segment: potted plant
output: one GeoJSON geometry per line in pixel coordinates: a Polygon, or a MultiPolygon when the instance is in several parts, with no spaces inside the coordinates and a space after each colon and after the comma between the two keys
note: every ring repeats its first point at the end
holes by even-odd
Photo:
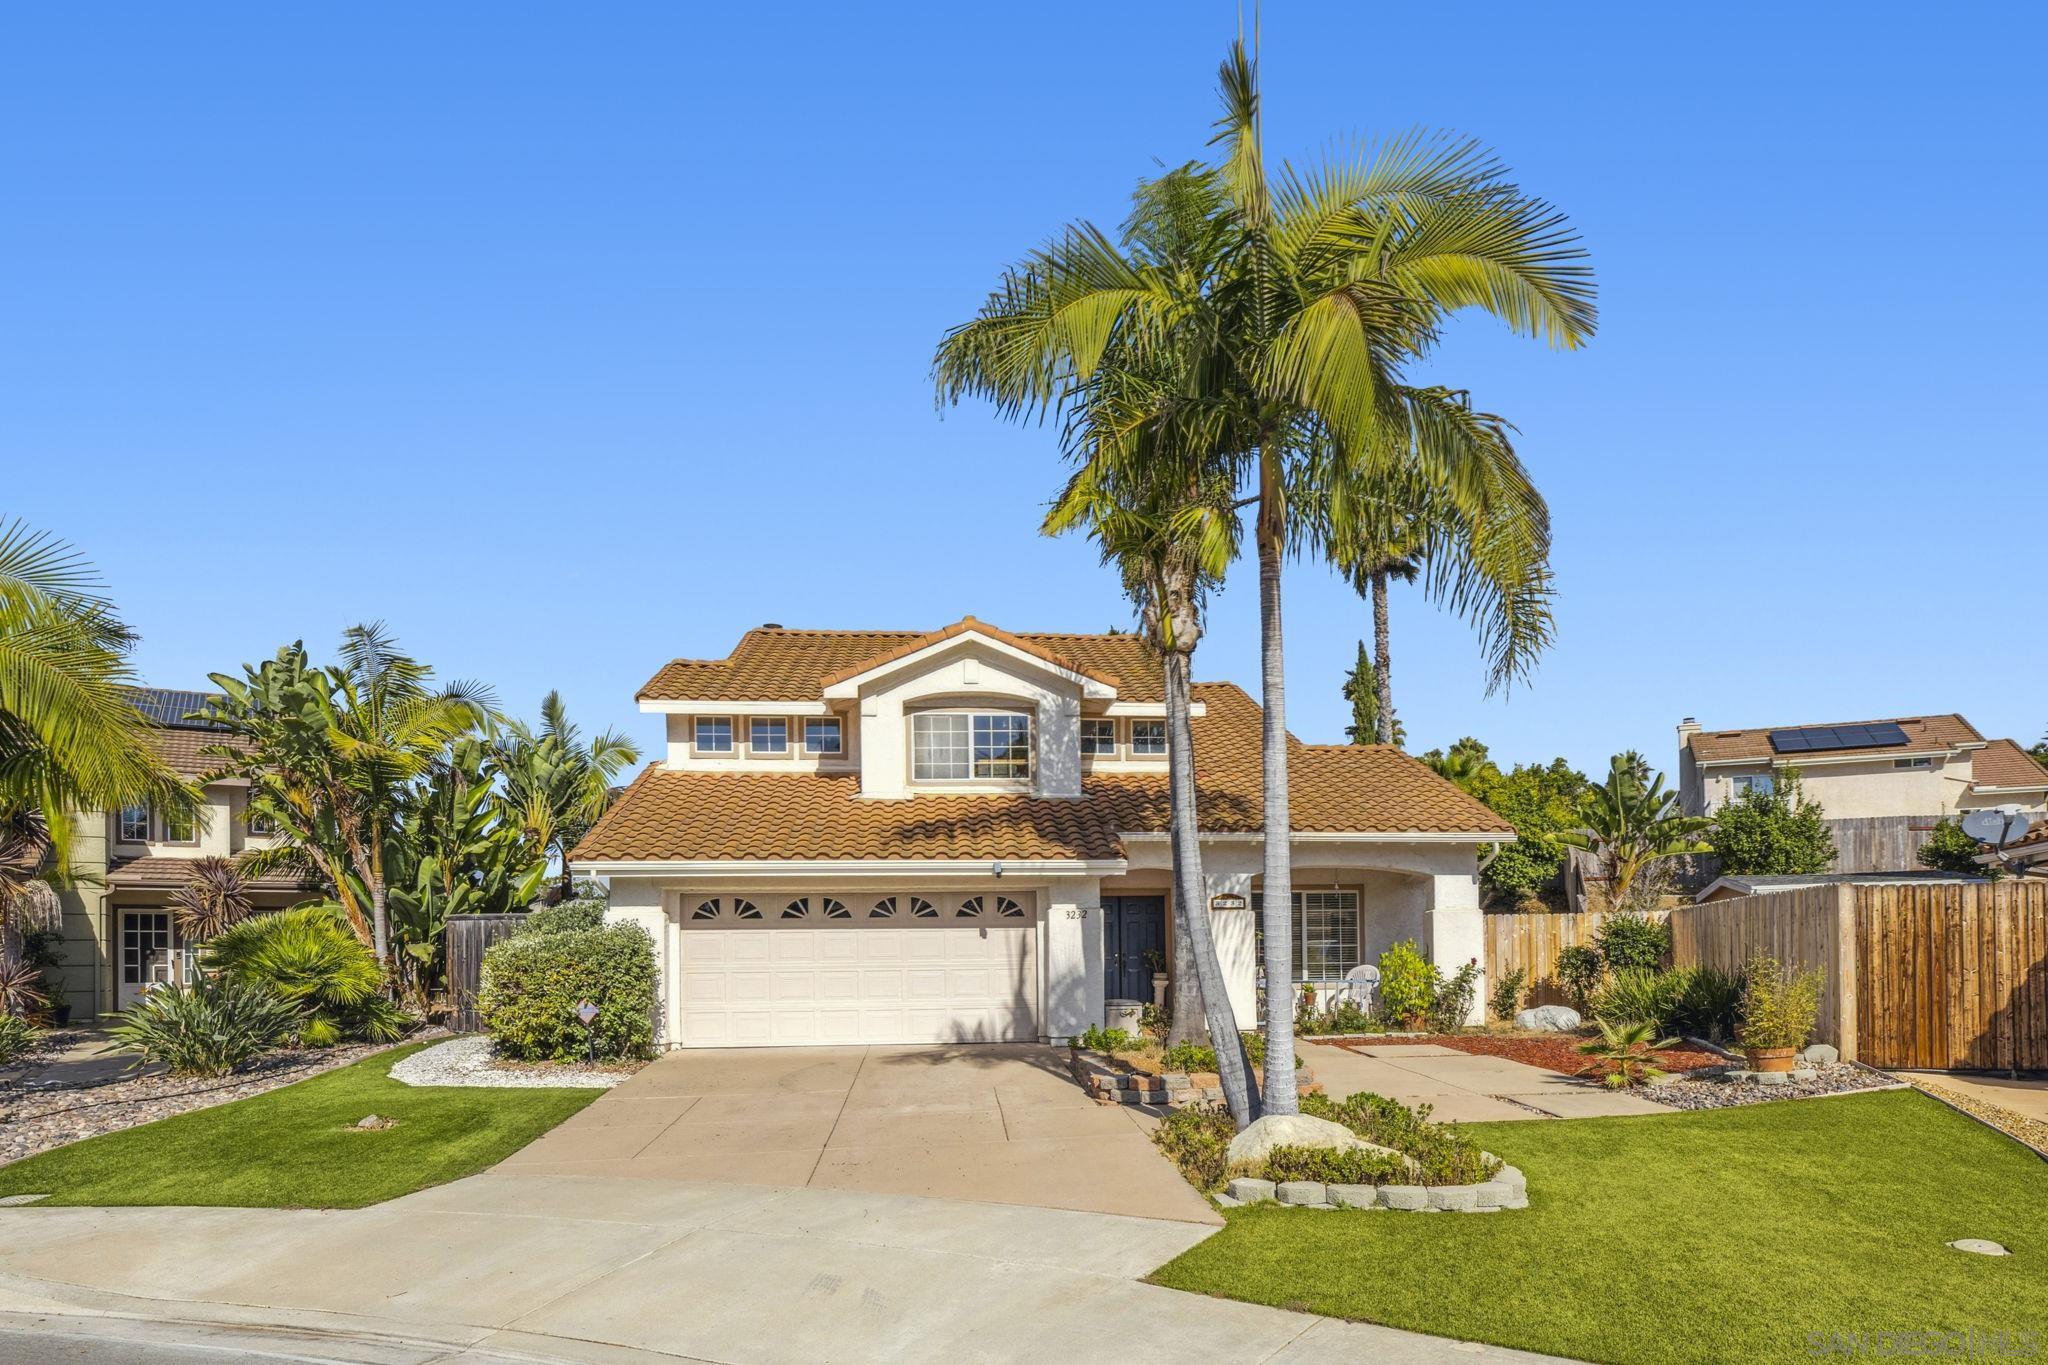
{"type": "Polygon", "coordinates": [[[1821,976],[1817,969],[1801,972],[1787,971],[1776,959],[1760,954],[1752,958],[1747,967],[1738,1039],[1754,1072],[1787,1072],[1793,1070],[1799,1053],[1810,1037],[1818,1016],[1821,976]]]}
{"type": "Polygon", "coordinates": [[[1166,1002],[1169,977],[1165,970],[1164,955],[1160,949],[1152,948],[1144,950],[1143,957],[1152,972],[1153,1005],[1163,1007],[1166,1002]]]}

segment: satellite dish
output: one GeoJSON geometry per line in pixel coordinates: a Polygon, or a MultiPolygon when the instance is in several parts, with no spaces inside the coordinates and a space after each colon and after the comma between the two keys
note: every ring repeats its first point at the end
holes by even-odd
{"type": "Polygon", "coordinates": [[[2029,818],[2017,805],[1971,811],[1962,816],[1961,825],[1964,832],[1979,841],[2001,848],[2022,838],[2032,825],[2029,818]]]}

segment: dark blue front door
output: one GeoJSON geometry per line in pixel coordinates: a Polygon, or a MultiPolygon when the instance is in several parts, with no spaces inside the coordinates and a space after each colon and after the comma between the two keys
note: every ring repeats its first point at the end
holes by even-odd
{"type": "Polygon", "coordinates": [[[1103,902],[1104,932],[1105,998],[1151,1002],[1154,967],[1148,953],[1161,963],[1159,970],[1164,970],[1164,897],[1104,897],[1103,902]]]}

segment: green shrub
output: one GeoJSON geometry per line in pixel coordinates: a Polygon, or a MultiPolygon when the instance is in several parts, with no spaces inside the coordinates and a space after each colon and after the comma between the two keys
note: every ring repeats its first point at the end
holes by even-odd
{"type": "Polygon", "coordinates": [[[1263,1170],[1263,1178],[1275,1181],[1302,1180],[1329,1183],[1372,1185],[1404,1183],[1411,1179],[1411,1165],[1400,1156],[1381,1152],[1353,1149],[1279,1147],[1271,1152],[1263,1170]]]}
{"type": "Polygon", "coordinates": [[[503,1055],[522,1060],[580,1061],[592,1046],[600,1059],[648,1056],[652,1041],[656,973],[653,942],[637,924],[621,923],[595,929],[514,934],[486,950],[478,1006],[485,1025],[503,1055]],[[599,1010],[589,1030],[576,1016],[579,1004],[587,999],[599,1010]]]}
{"type": "Polygon", "coordinates": [[[1602,977],[1604,969],[1601,956],[1597,948],[1590,945],[1576,944],[1563,948],[1558,955],[1556,971],[1557,979],[1567,990],[1578,1010],[1585,1010],[1602,977]]]}
{"type": "Polygon", "coordinates": [[[1466,1027],[1476,1000],[1481,970],[1477,959],[1473,959],[1458,969],[1449,980],[1440,983],[1426,1016],[1430,1026],[1436,1032],[1455,1032],[1466,1027]]]}
{"type": "Polygon", "coordinates": [[[1682,968],[1663,973],[1639,968],[1627,968],[1614,973],[1595,994],[1588,1008],[1593,1019],[1616,1023],[1644,1022],[1662,1030],[1673,1016],[1678,1002],[1692,974],[1692,969],[1682,968]]]}
{"type": "Polygon", "coordinates": [[[1745,980],[1740,974],[1730,974],[1708,966],[1692,968],[1664,1027],[1670,1032],[1720,1043],[1732,1039],[1739,1024],[1745,980]]]}
{"type": "Polygon", "coordinates": [[[556,905],[528,912],[516,931],[521,934],[548,934],[598,929],[603,927],[608,902],[602,899],[572,899],[556,905]]]}
{"type": "Polygon", "coordinates": [[[1998,874],[1996,865],[1982,865],[1975,860],[1983,850],[1983,844],[1965,832],[1955,818],[1944,818],[1936,824],[1916,856],[1920,864],[1930,869],[1959,874],[1985,876],[1998,874]]]}
{"type": "Polygon", "coordinates": [[[42,1037],[42,1033],[22,1017],[13,1015],[0,1015],[0,1066],[9,1065],[28,1052],[42,1037]]]}
{"type": "Polygon", "coordinates": [[[1355,1001],[1346,998],[1327,1010],[1302,1010],[1296,1016],[1296,1033],[1311,1036],[1373,1032],[1378,1027],[1369,1012],[1355,1001]]]}
{"type": "Polygon", "coordinates": [[[1796,771],[1782,771],[1769,792],[1754,786],[1717,809],[1714,827],[1706,837],[1718,859],[1722,876],[1817,874],[1827,872],[1838,855],[1822,808],[1805,797],[1796,771]]]}
{"type": "Polygon", "coordinates": [[[1074,1046],[1113,1055],[1120,1052],[1136,1051],[1144,1045],[1145,1040],[1119,1028],[1106,1028],[1099,1026],[1092,1026],[1074,1040],[1074,1046]]]}
{"type": "Polygon", "coordinates": [[[1655,971],[1663,966],[1671,952],[1672,942],[1670,924],[1637,913],[1623,913],[1609,916],[1597,927],[1594,938],[1604,965],[1611,972],[1638,970],[1655,971]]]}
{"type": "MultiPolygon", "coordinates": [[[[1214,1073],[1219,1070],[1217,1054],[1213,1048],[1190,1042],[1183,1042],[1165,1050],[1162,1055],[1162,1069],[1169,1071],[1214,1073]]],[[[1249,1063],[1256,1068],[1262,1068],[1265,1060],[1265,1041],[1262,1033],[1246,1032],[1241,1035],[1249,1063]]]]}
{"type": "Polygon", "coordinates": [[[332,905],[313,905],[249,917],[216,936],[205,947],[203,967],[268,992],[289,1003],[300,1014],[299,1041],[308,1046],[329,1046],[347,1039],[389,1043],[407,1034],[416,1022],[383,994],[385,976],[370,948],[360,943],[332,905]]]}
{"type": "Polygon", "coordinates": [[[1504,1021],[1511,1021],[1520,1010],[1527,993],[1528,978],[1526,969],[1517,966],[1502,974],[1490,995],[1489,1008],[1494,1018],[1504,1021]]]}
{"type": "Polygon", "coordinates": [[[1801,972],[1788,971],[1774,959],[1759,953],[1747,965],[1739,1035],[1742,1047],[1757,1049],[1804,1047],[1817,1019],[1822,977],[1818,969],[1801,972]]]}
{"type": "Polygon", "coordinates": [[[1436,998],[1441,981],[1441,973],[1422,955],[1414,941],[1404,940],[1396,943],[1380,954],[1377,963],[1380,972],[1379,1005],[1382,1015],[1393,1024],[1404,1024],[1415,1018],[1426,1017],[1436,998]]]}
{"type": "Polygon", "coordinates": [[[1153,1131],[1153,1140],[1164,1155],[1178,1167],[1191,1184],[1204,1191],[1212,1191],[1221,1187],[1227,1176],[1227,1147],[1237,1130],[1227,1110],[1215,1105],[1194,1105],[1171,1111],[1153,1131]]]}
{"type": "Polygon", "coordinates": [[[203,977],[191,985],[158,986],[120,1015],[108,1032],[113,1042],[106,1050],[134,1052],[136,1068],[159,1061],[177,1076],[217,1077],[296,1035],[303,1018],[298,1008],[268,990],[227,976],[203,977]]]}
{"type": "Polygon", "coordinates": [[[1301,1096],[1301,1112],[1340,1123],[1368,1141],[1403,1153],[1418,1162],[1421,1182],[1432,1185],[1472,1183],[1490,1178],[1499,1168],[1499,1161],[1488,1159],[1476,1141],[1463,1135],[1455,1126],[1429,1122],[1430,1106],[1408,1107],[1390,1099],[1362,1091],[1339,1102],[1319,1093],[1301,1096]]]}

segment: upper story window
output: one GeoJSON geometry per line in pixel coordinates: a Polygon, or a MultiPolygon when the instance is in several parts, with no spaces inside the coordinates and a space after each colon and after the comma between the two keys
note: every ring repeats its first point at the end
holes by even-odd
{"type": "Polygon", "coordinates": [[[700,717],[695,720],[694,737],[694,747],[698,753],[730,753],[733,748],[732,721],[726,717],[700,717]]]}
{"type": "Polygon", "coordinates": [[[922,712],[912,716],[912,776],[917,781],[1017,780],[1031,777],[1032,716],[1021,712],[922,712]]]}
{"type": "Polygon", "coordinates": [[[1111,719],[1090,719],[1082,719],[1080,733],[1081,751],[1084,756],[1114,756],[1117,751],[1116,722],[1111,719]]]}
{"type": "Polygon", "coordinates": [[[750,751],[757,754],[783,754],[788,752],[787,721],[781,718],[755,718],[749,724],[749,743],[750,751]]]}
{"type": "Polygon", "coordinates": [[[1775,788],[1774,775],[1769,772],[1759,774],[1738,774],[1731,778],[1732,790],[1733,795],[1738,798],[1752,791],[1757,791],[1767,796],[1773,793],[1775,788]]]}
{"type": "Polygon", "coordinates": [[[117,816],[117,841],[128,843],[143,843],[148,841],[150,832],[149,810],[146,805],[133,805],[121,809],[117,816]]]}
{"type": "Polygon", "coordinates": [[[1134,755],[1163,755],[1167,753],[1166,722],[1162,720],[1135,720],[1131,722],[1132,742],[1131,747],[1134,755]]]}
{"type": "Polygon", "coordinates": [[[807,718],[804,722],[804,752],[814,755],[837,755],[843,752],[842,722],[836,717],[826,718],[807,718]]]}
{"type": "Polygon", "coordinates": [[[278,829],[275,821],[254,807],[245,807],[245,832],[252,837],[271,837],[277,835],[278,829]]]}
{"type": "Polygon", "coordinates": [[[1932,767],[1933,761],[1931,756],[1923,755],[1915,757],[1903,758],[1894,760],[1893,765],[1894,769],[1927,769],[1932,767]]]}
{"type": "Polygon", "coordinates": [[[161,832],[161,839],[166,843],[189,844],[197,841],[195,824],[190,816],[166,811],[160,813],[158,820],[161,832]]]}

